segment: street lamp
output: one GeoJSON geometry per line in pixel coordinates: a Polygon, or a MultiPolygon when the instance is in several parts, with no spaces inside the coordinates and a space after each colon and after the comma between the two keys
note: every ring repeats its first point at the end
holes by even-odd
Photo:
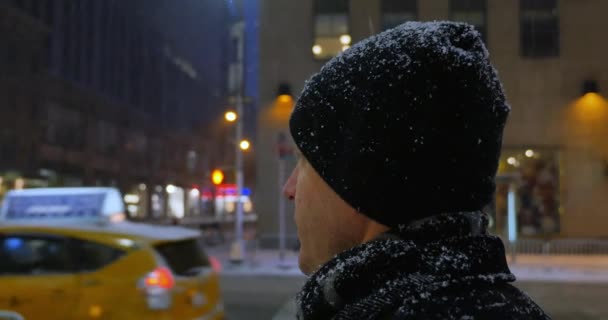
{"type": "Polygon", "coordinates": [[[236,121],[238,117],[236,112],[233,111],[229,111],[225,113],[225,117],[226,121],[230,122],[234,122],[236,121]]]}
{"type": "Polygon", "coordinates": [[[293,99],[290,85],[287,83],[282,83],[278,85],[277,94],[277,101],[282,104],[291,104],[293,103],[293,99]]]}
{"type": "Polygon", "coordinates": [[[250,147],[250,142],[247,140],[242,140],[239,144],[240,149],[244,151],[247,151],[250,147]]]}

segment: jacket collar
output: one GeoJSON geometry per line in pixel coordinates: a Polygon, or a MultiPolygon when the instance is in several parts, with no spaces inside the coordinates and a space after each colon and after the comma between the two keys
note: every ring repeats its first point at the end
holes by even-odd
{"type": "Polygon", "coordinates": [[[324,319],[342,310],[345,306],[369,296],[373,291],[385,286],[392,281],[397,281],[404,285],[414,285],[451,282],[478,277],[492,281],[515,281],[506,263],[502,242],[497,238],[487,234],[488,217],[480,212],[459,212],[461,213],[443,214],[417,221],[406,226],[400,226],[380,236],[375,240],[355,247],[339,254],[323,266],[311,276],[298,296],[299,319],[324,319]]]}

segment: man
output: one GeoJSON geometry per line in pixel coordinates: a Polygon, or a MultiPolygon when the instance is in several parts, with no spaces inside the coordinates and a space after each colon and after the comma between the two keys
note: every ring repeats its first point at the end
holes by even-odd
{"type": "Polygon", "coordinates": [[[487,233],[488,218],[480,210],[492,200],[495,188],[494,180],[502,142],[502,133],[509,110],[502,88],[478,32],[467,24],[446,22],[421,23],[411,22],[364,40],[330,61],[307,82],[290,118],[290,131],[301,154],[300,160],[284,188],[284,194],[295,201],[295,218],[301,243],[300,268],[310,277],[298,297],[298,319],[550,319],[529,297],[508,283],[516,280],[507,267],[502,240],[487,233]]]}

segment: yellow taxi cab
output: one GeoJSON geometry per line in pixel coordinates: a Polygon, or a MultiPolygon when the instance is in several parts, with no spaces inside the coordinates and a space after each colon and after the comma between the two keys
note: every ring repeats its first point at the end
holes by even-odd
{"type": "Polygon", "coordinates": [[[182,319],[212,320],[225,318],[220,294],[219,276],[203,250],[200,231],[171,226],[158,226],[124,221],[124,206],[120,192],[112,188],[47,188],[13,191],[8,193],[0,210],[0,314],[14,315],[6,319],[44,320],[93,319],[182,319]]]}

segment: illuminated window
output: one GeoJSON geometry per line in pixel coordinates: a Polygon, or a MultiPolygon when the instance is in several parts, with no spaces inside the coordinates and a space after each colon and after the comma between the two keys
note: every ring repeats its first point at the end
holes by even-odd
{"type": "Polygon", "coordinates": [[[486,40],[487,26],[487,12],[486,8],[487,4],[487,0],[450,0],[450,19],[454,21],[460,21],[468,23],[474,26],[476,30],[480,32],[485,43],[486,40]]]}
{"type": "Polygon", "coordinates": [[[521,52],[524,57],[538,58],[549,57],[554,57],[559,55],[559,18],[558,13],[557,0],[520,0],[520,21],[521,25],[520,30],[521,52]]]}
{"type": "Polygon", "coordinates": [[[506,236],[508,228],[508,196],[510,190],[514,191],[515,201],[517,206],[516,215],[517,234],[522,237],[532,237],[559,234],[561,226],[560,179],[559,150],[548,148],[539,149],[531,147],[527,148],[505,148],[500,159],[496,183],[496,197],[494,203],[485,210],[491,218],[490,225],[491,230],[497,235],[506,236]]]}
{"type": "Polygon", "coordinates": [[[349,47],[352,40],[349,34],[349,14],[348,16],[349,9],[348,0],[338,0],[334,1],[320,0],[316,0],[314,10],[315,10],[314,23],[314,42],[311,49],[315,59],[326,60],[338,54],[349,47]]]}
{"type": "Polygon", "coordinates": [[[417,0],[382,0],[382,24],[383,30],[391,29],[405,22],[417,20],[417,0]]]}

